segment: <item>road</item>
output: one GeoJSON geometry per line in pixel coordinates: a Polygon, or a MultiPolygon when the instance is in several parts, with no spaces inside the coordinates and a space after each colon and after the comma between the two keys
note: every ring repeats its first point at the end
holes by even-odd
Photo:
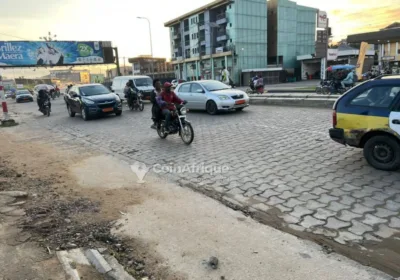
{"type": "Polygon", "coordinates": [[[189,112],[188,117],[192,122],[195,132],[194,142],[189,146],[184,145],[178,136],[170,136],[165,140],[160,140],[155,130],[150,129],[150,105],[146,105],[144,112],[133,112],[125,110],[121,117],[112,116],[85,122],[80,117],[70,118],[61,98],[53,102],[53,112],[49,118],[40,115],[35,104],[10,104],[10,111],[18,113],[17,118],[34,132],[31,137],[48,137],[49,142],[71,142],[83,146],[87,145],[117,156],[131,163],[139,162],[144,164],[163,180],[167,179],[191,187],[217,198],[227,205],[251,212],[264,213],[268,218],[259,220],[278,228],[318,242],[322,239],[342,253],[361,261],[366,258],[377,267],[395,274],[400,274],[399,244],[400,224],[400,173],[379,171],[369,166],[363,158],[361,150],[344,147],[330,140],[327,132],[331,124],[331,110],[279,107],[252,106],[239,113],[232,113],[210,116],[202,112],[189,112]],[[384,251],[363,253],[372,244],[386,246],[384,251]],[[384,254],[390,255],[393,259],[389,263],[385,259],[384,254]],[[213,170],[222,172],[217,174],[209,174],[213,170]],[[161,176],[170,171],[174,171],[166,176],[161,176]]]}

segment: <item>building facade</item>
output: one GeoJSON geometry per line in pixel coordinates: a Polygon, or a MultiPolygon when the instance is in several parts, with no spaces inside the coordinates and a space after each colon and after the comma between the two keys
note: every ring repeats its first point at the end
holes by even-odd
{"type": "Polygon", "coordinates": [[[132,69],[133,75],[143,75],[154,76],[154,78],[162,79],[169,78],[174,78],[174,66],[164,58],[156,58],[149,56],[137,56],[139,57],[129,58],[128,62],[132,64],[132,69]]]}
{"type": "Polygon", "coordinates": [[[378,31],[358,34],[350,35],[347,38],[347,43],[355,45],[359,44],[362,42],[366,42],[372,45],[376,46],[377,61],[382,70],[385,69],[389,69],[396,73],[400,73],[400,23],[397,22],[390,25],[385,28],[378,31]]]}
{"type": "Polygon", "coordinates": [[[299,64],[296,57],[303,54],[310,54],[315,53],[316,19],[318,11],[317,9],[298,5],[294,2],[287,0],[268,0],[268,56],[270,62],[276,61],[277,65],[281,62],[286,70],[299,68],[299,64]]]}
{"type": "Polygon", "coordinates": [[[261,69],[267,67],[267,2],[263,0],[218,0],[164,24],[170,29],[171,55],[176,78],[188,80],[205,79],[220,79],[221,71],[225,66],[231,73],[232,78],[236,83],[240,82],[240,73],[245,69],[261,69]]]}

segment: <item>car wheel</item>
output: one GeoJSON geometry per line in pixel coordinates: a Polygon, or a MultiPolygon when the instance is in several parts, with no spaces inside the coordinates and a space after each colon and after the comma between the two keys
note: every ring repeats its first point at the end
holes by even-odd
{"type": "Polygon", "coordinates": [[[375,136],[368,140],[364,146],[364,156],[368,163],[375,168],[381,170],[390,171],[394,171],[400,169],[400,143],[390,136],[385,136],[375,136]]]}
{"type": "Polygon", "coordinates": [[[89,119],[88,115],[87,114],[86,109],[83,107],[82,106],[81,113],[82,117],[84,121],[88,121],[89,119]]]}
{"type": "Polygon", "coordinates": [[[116,116],[121,116],[122,115],[122,111],[117,111],[116,114],[116,116]]]}
{"type": "Polygon", "coordinates": [[[206,110],[208,114],[212,115],[216,115],[218,111],[218,109],[216,103],[213,101],[211,100],[207,102],[206,106],[206,110]]]}
{"type": "Polygon", "coordinates": [[[69,105],[67,105],[67,109],[70,117],[75,117],[75,111],[74,113],[69,105]]]}

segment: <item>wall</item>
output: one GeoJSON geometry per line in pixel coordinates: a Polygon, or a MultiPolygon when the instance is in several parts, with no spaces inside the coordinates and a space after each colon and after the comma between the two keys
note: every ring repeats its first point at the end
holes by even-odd
{"type": "Polygon", "coordinates": [[[243,69],[266,68],[267,64],[267,2],[264,0],[236,0],[233,4],[229,4],[226,11],[228,19],[227,32],[228,35],[231,40],[227,43],[232,43],[235,45],[237,57],[237,67],[232,76],[233,80],[239,81],[239,72],[243,69]]]}

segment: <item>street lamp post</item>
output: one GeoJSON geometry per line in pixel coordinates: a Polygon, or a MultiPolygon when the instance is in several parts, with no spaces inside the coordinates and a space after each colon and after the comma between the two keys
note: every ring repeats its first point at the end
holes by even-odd
{"type": "Polygon", "coordinates": [[[151,24],[149,19],[145,17],[136,17],[139,19],[147,20],[149,28],[150,43],[151,53],[151,62],[152,76],[154,80],[154,67],[153,52],[152,39],[151,24]]]}

